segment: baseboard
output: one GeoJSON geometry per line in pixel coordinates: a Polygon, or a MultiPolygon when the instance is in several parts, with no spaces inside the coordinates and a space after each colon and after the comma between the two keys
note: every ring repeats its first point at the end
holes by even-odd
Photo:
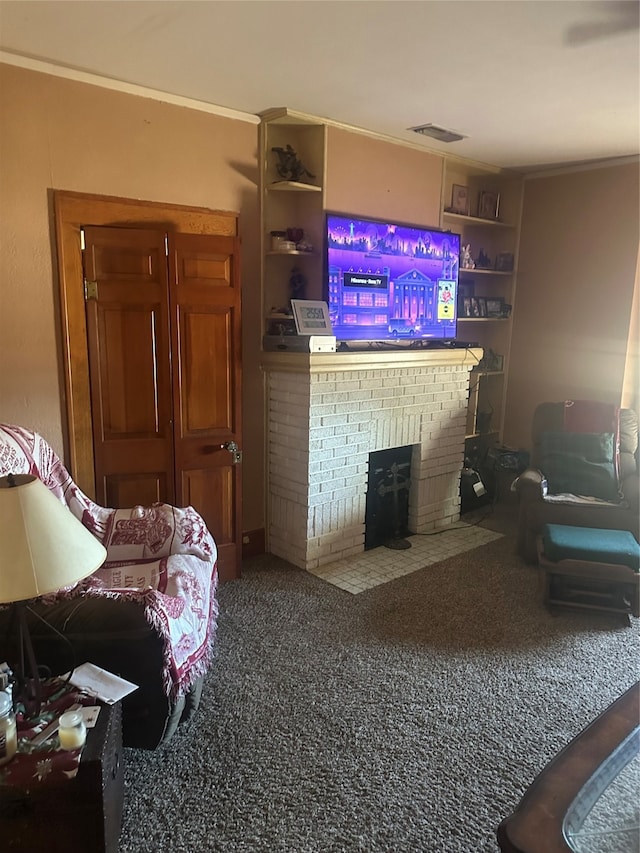
{"type": "Polygon", "coordinates": [[[242,559],[258,556],[265,553],[266,543],[265,528],[244,532],[242,536],[242,559]]]}

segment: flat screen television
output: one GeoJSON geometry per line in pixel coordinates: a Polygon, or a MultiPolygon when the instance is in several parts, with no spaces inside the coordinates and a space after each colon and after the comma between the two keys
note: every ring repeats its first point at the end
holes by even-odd
{"type": "Polygon", "coordinates": [[[325,295],[336,339],[349,345],[359,342],[440,341],[454,341],[456,337],[458,273],[461,236],[437,229],[341,214],[327,213],[326,218],[325,249],[325,295]]]}

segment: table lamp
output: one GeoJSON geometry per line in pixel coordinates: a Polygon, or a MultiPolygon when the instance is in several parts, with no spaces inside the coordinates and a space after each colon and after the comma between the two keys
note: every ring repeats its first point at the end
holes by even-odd
{"type": "Polygon", "coordinates": [[[28,626],[27,613],[29,600],[70,586],[95,572],[106,559],[106,550],[59,499],[36,477],[28,474],[10,474],[0,478],[0,604],[12,604],[12,611],[9,630],[16,629],[18,641],[17,662],[10,661],[14,675],[14,707],[19,701],[24,704],[27,716],[36,716],[40,708],[40,678],[28,626]]]}

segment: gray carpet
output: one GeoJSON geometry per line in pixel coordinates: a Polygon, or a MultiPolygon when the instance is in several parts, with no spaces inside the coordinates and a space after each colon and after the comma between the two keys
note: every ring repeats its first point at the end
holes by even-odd
{"type": "Polygon", "coordinates": [[[243,579],[221,587],[217,652],[196,717],[164,747],[152,752],[126,750],[126,781],[121,853],[222,851],[250,853],[329,853],[360,851],[467,853],[498,850],[494,832],[501,819],[512,811],[528,784],[554,754],[638,678],[639,620],[626,628],[620,617],[582,613],[549,614],[542,605],[537,572],[515,557],[513,538],[508,536],[354,597],[271,556],[245,562],[243,579]]]}

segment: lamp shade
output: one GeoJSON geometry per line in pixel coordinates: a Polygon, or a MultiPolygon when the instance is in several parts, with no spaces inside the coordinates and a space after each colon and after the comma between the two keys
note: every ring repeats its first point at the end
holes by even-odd
{"type": "Polygon", "coordinates": [[[0,477],[0,603],[15,602],[54,592],[71,585],[93,573],[104,562],[107,552],[103,546],[39,479],[30,475],[16,474],[0,477]]]}

